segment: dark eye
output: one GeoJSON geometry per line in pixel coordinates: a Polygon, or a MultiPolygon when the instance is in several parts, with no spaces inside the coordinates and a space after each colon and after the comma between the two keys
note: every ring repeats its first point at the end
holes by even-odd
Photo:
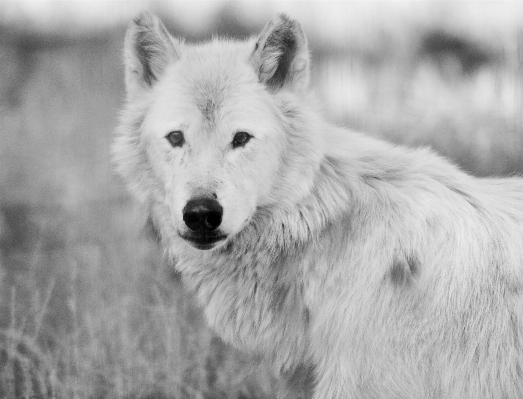
{"type": "Polygon", "coordinates": [[[243,147],[252,137],[251,135],[246,132],[240,131],[242,132],[237,132],[234,137],[232,143],[232,147],[234,148],[243,147]]]}
{"type": "Polygon", "coordinates": [[[184,143],[185,142],[183,132],[178,130],[176,131],[171,131],[168,135],[167,133],[166,139],[168,140],[172,147],[181,147],[184,143]]]}

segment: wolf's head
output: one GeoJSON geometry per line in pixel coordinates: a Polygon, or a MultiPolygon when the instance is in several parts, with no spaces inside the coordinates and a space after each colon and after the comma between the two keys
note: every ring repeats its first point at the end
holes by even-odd
{"type": "Polygon", "coordinates": [[[114,148],[115,160],[119,170],[142,200],[148,204],[159,223],[170,225],[169,232],[200,250],[214,248],[239,232],[260,208],[277,204],[292,207],[297,200],[309,192],[321,152],[317,134],[309,134],[313,127],[301,100],[309,78],[309,57],[306,39],[298,23],[283,15],[279,15],[269,23],[258,37],[242,42],[225,41],[216,39],[204,44],[189,45],[171,36],[157,17],[142,12],[131,24],[126,35],[125,53],[127,104],[114,148]]]}

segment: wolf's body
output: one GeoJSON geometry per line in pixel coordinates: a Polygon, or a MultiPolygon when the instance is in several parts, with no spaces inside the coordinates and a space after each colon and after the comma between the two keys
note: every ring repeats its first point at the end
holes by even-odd
{"type": "Polygon", "coordinates": [[[476,179],[427,150],[401,148],[327,124],[303,94],[308,78],[307,44],[298,24],[281,15],[270,23],[257,40],[243,42],[213,42],[191,47],[172,39],[157,19],[146,14],[136,19],[129,30],[126,43],[128,100],[113,153],[120,172],[146,206],[164,244],[189,287],[196,293],[210,323],[223,339],[249,351],[266,355],[282,378],[281,397],[418,399],[423,398],[523,398],[523,179],[476,179]],[[188,205],[195,197],[224,208],[213,227],[192,227],[186,214],[188,205]],[[237,144],[235,131],[250,132],[250,142],[237,144]],[[170,140],[164,138],[170,130],[183,133],[183,140],[170,140]]]}

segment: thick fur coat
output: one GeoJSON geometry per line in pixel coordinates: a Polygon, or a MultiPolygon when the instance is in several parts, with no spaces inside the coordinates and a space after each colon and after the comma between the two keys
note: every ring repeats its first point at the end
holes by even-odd
{"type": "Polygon", "coordinates": [[[243,42],[216,40],[192,46],[172,37],[157,18],[144,12],[130,24],[125,43],[127,100],[113,149],[116,167],[148,211],[164,245],[189,288],[194,291],[212,327],[226,341],[248,351],[265,355],[282,379],[281,398],[516,399],[523,399],[523,179],[479,179],[468,175],[429,150],[398,147],[327,123],[306,94],[309,75],[309,58],[306,39],[298,23],[281,14],[268,24],[259,36],[243,42]],[[207,201],[193,208],[207,214],[206,225],[191,224],[188,208],[191,201],[207,201]]]}

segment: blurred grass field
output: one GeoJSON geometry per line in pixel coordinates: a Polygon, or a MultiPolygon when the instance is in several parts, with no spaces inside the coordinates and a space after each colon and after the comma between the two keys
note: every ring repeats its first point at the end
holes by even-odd
{"type": "MultiPolygon", "coordinates": [[[[261,360],[238,352],[221,342],[206,326],[201,313],[145,227],[145,219],[110,166],[109,148],[124,96],[122,52],[123,24],[87,31],[44,31],[33,25],[2,19],[0,10],[0,274],[0,398],[268,398],[274,396],[275,380],[261,360]]],[[[364,12],[354,4],[343,6],[332,24],[342,26],[341,38],[321,27],[331,20],[313,20],[318,7],[335,7],[328,3],[306,11],[303,6],[273,3],[270,10],[287,9],[303,22],[309,37],[313,63],[312,86],[324,104],[327,117],[333,121],[397,143],[430,146],[477,176],[518,174],[523,172],[523,23],[501,18],[485,26],[476,20],[490,17],[491,9],[468,17],[455,17],[462,12],[447,1],[446,6],[416,6],[411,12],[403,5],[400,12],[390,5],[383,11],[378,5],[364,12]]],[[[201,30],[189,29],[190,23],[179,24],[169,8],[156,8],[173,32],[196,40],[216,33],[234,37],[256,33],[266,21],[248,16],[248,7],[239,3],[225,3],[201,30]]],[[[505,3],[505,15],[516,15],[515,3],[505,3]]]]}

